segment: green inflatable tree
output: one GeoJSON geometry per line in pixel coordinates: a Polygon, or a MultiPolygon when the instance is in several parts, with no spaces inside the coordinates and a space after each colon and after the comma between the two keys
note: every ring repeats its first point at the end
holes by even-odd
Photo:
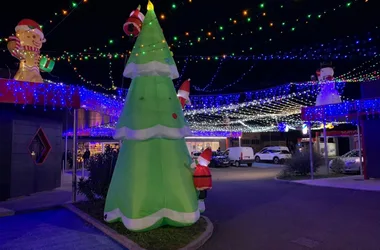
{"type": "Polygon", "coordinates": [[[126,228],[133,231],[147,231],[164,225],[179,226],[187,226],[196,222],[200,216],[197,193],[193,183],[191,165],[192,161],[188,151],[184,137],[190,136],[191,132],[185,120],[172,80],[178,77],[178,71],[155,14],[153,4],[149,2],[146,16],[140,33],[124,71],[124,76],[133,79],[126,100],[124,108],[118,122],[115,138],[123,141],[106,200],[104,217],[107,222],[122,221],[126,228]]]}

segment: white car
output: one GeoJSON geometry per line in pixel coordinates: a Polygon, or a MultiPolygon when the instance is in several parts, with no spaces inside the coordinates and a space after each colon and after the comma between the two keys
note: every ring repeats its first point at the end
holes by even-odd
{"type": "MultiPolygon", "coordinates": [[[[345,164],[344,173],[356,173],[360,172],[360,165],[359,150],[357,149],[350,151],[343,155],[339,157],[345,164]]],[[[332,159],[329,163],[329,166],[331,170],[332,161],[333,161],[332,159]]]]}
{"type": "Polygon", "coordinates": [[[259,152],[255,154],[255,160],[256,162],[265,161],[273,161],[273,163],[278,164],[286,160],[287,159],[291,158],[291,154],[288,148],[289,147],[279,146],[273,146],[269,147],[264,148],[259,152]]]}

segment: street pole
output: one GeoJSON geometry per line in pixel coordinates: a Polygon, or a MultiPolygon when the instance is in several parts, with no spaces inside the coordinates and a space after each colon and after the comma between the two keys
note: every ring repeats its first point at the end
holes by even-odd
{"type": "Polygon", "coordinates": [[[326,121],[324,121],[323,126],[324,143],[324,150],[325,164],[327,172],[327,176],[329,174],[329,170],[328,157],[328,147],[326,131],[326,121]]]}
{"type": "Polygon", "coordinates": [[[74,114],[73,135],[73,163],[72,182],[72,201],[73,203],[76,202],[77,188],[77,166],[78,146],[78,140],[77,136],[78,124],[78,114],[77,109],[74,109],[74,114]]]}
{"type": "Polygon", "coordinates": [[[311,179],[314,179],[314,174],[313,157],[313,152],[312,137],[311,122],[310,122],[308,127],[309,129],[309,143],[310,159],[310,173],[311,179]]]}
{"type": "Polygon", "coordinates": [[[68,136],[66,133],[65,140],[65,150],[64,165],[63,172],[65,173],[67,165],[67,158],[68,154],[67,156],[68,152],[67,153],[68,149],[68,136]]]}
{"type": "Polygon", "coordinates": [[[65,173],[65,171],[67,167],[67,163],[68,149],[68,137],[67,133],[68,129],[68,111],[66,108],[66,124],[65,128],[66,132],[65,141],[65,151],[64,162],[64,166],[63,170],[65,173]]]}
{"type": "Polygon", "coordinates": [[[360,170],[360,174],[363,175],[363,165],[362,152],[361,139],[360,130],[360,126],[359,122],[360,124],[359,113],[357,116],[357,135],[359,151],[360,170]]]}

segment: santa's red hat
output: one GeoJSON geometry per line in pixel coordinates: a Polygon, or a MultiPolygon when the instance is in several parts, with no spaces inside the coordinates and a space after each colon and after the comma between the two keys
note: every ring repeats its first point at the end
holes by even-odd
{"type": "Polygon", "coordinates": [[[178,91],[178,96],[182,97],[186,99],[189,99],[190,89],[190,80],[192,79],[187,79],[187,80],[183,82],[178,91]]]}
{"type": "Polygon", "coordinates": [[[46,40],[44,37],[44,35],[41,28],[39,24],[33,20],[29,19],[22,19],[15,28],[15,30],[16,32],[21,31],[31,31],[35,33],[41,38],[42,42],[46,42],[46,40]]]}
{"type": "Polygon", "coordinates": [[[199,165],[206,166],[208,166],[212,158],[212,152],[210,148],[208,148],[204,150],[197,159],[199,165]]]}
{"type": "Polygon", "coordinates": [[[143,13],[142,15],[141,11],[140,13],[141,5],[139,5],[136,10],[135,10],[130,13],[130,17],[133,16],[134,16],[140,19],[141,22],[143,22],[145,17],[143,13]]]}

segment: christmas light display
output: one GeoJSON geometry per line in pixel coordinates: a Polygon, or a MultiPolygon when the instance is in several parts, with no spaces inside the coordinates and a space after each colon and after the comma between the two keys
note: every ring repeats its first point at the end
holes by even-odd
{"type": "MultiPolygon", "coordinates": [[[[347,8],[351,8],[358,3],[369,3],[369,0],[354,0],[343,4],[339,4],[334,7],[320,11],[308,14],[306,16],[295,18],[292,20],[272,21],[268,20],[269,16],[266,10],[266,4],[264,8],[247,8],[240,11],[231,17],[221,22],[217,21],[213,22],[215,24],[213,29],[199,28],[192,32],[184,32],[183,35],[176,35],[168,39],[171,41],[170,45],[181,46],[190,46],[205,41],[222,41],[231,36],[231,39],[236,39],[236,36],[249,35],[259,35],[257,33],[266,29],[279,30],[275,27],[281,27],[278,32],[281,34],[288,32],[286,31],[294,32],[302,25],[306,25],[310,23],[314,20],[320,20],[325,16],[347,8]],[[256,17],[256,22],[262,19],[262,23],[254,29],[243,33],[235,32],[228,32],[228,28],[244,24],[251,26],[256,17]]],[[[180,1],[171,5],[176,7],[171,9],[168,13],[162,13],[160,16],[161,20],[166,20],[168,16],[167,14],[179,8],[177,6],[186,6],[186,3],[192,3],[189,1],[180,1]]],[[[117,42],[118,39],[113,38],[109,38],[104,46],[100,46],[100,47],[106,48],[117,42]]],[[[240,53],[250,52],[253,48],[248,48],[237,52],[240,53]]],[[[286,11],[287,5],[280,4],[278,8],[286,11]]],[[[121,39],[129,38],[127,36],[122,36],[121,39]]],[[[272,39],[268,37],[268,42],[272,41],[272,39]]],[[[272,9],[273,9],[273,6],[268,6],[272,9]]]]}
{"type": "MultiPolygon", "coordinates": [[[[95,127],[79,129],[78,132],[78,136],[81,137],[103,137],[112,138],[115,133],[116,124],[106,124],[104,125],[100,125],[95,127]]],[[[227,131],[196,131],[194,130],[191,137],[187,137],[184,139],[200,139],[209,138],[211,137],[224,139],[225,138],[238,138],[242,136],[242,132],[240,131],[231,131],[233,132],[227,131]]],[[[67,131],[63,133],[63,136],[67,136],[72,137],[73,135],[73,131],[67,131]]]]}
{"type": "Polygon", "coordinates": [[[14,103],[15,105],[19,105],[23,108],[25,108],[27,104],[36,108],[41,105],[46,112],[48,108],[52,110],[66,108],[80,108],[81,98],[84,94],[82,90],[77,87],[54,83],[53,84],[29,82],[24,82],[5,79],[0,79],[0,103],[14,103]]]}
{"type": "MultiPolygon", "coordinates": [[[[42,29],[50,28],[50,32],[49,33],[58,25],[68,16],[74,11],[78,9],[82,4],[87,3],[88,3],[88,0],[83,0],[79,1],[72,1],[71,4],[64,9],[60,9],[62,10],[54,13],[51,18],[43,22],[38,26],[42,29]]],[[[0,44],[3,42],[9,42],[8,38],[1,38],[0,40],[0,44]]]]}
{"type": "MultiPolygon", "coordinates": [[[[242,110],[252,116],[251,111],[244,111],[244,108],[255,107],[260,107],[265,110],[261,104],[276,104],[276,101],[286,100],[292,98],[297,101],[306,106],[314,105],[315,98],[319,91],[320,87],[316,84],[312,82],[304,83],[291,83],[263,90],[232,94],[218,95],[192,95],[191,106],[187,106],[184,114],[188,120],[192,116],[199,114],[206,117],[210,120],[211,125],[214,121],[210,118],[211,114],[227,114],[236,111],[242,110]]],[[[81,107],[87,109],[113,116],[118,117],[123,107],[125,92],[120,97],[116,95],[108,95],[100,93],[81,87],[66,85],[59,83],[54,83],[42,85],[37,90],[32,83],[6,80],[1,80],[7,87],[7,93],[17,99],[17,104],[25,106],[30,103],[23,102],[28,98],[29,93],[34,93],[39,96],[36,99],[48,100],[51,93],[58,93],[54,99],[65,100],[64,94],[78,92],[80,96],[81,107]]],[[[342,90],[344,86],[344,82],[338,82],[338,89],[342,90]]],[[[218,123],[223,123],[223,118],[218,119],[218,123]]],[[[56,107],[53,102],[50,108],[55,109],[56,107]]],[[[207,131],[207,129],[202,130],[207,131]]]]}
{"type": "MultiPolygon", "coordinates": [[[[319,20],[325,16],[331,14],[336,14],[338,10],[343,10],[351,7],[355,4],[362,3],[368,3],[368,0],[354,0],[343,4],[339,4],[323,11],[319,11],[315,13],[310,13],[305,16],[296,18],[292,20],[276,20],[271,21],[267,18],[263,18],[262,23],[257,20],[253,21],[253,17],[248,14],[254,13],[256,9],[248,9],[238,13],[237,18],[229,18],[224,22],[220,22],[214,21],[214,29],[206,28],[198,28],[192,32],[188,31],[185,32],[181,35],[174,35],[170,41],[177,46],[191,46],[204,41],[223,41],[227,39],[237,39],[237,37],[250,35],[255,36],[260,35],[260,32],[267,30],[273,30],[273,32],[278,32],[282,34],[286,32],[293,32],[297,30],[300,25],[306,25],[310,23],[314,20],[319,20]],[[253,23],[259,23],[252,29],[247,29],[244,33],[236,32],[228,32],[228,28],[236,26],[242,23],[252,26],[253,23]]],[[[264,8],[259,8],[259,13],[257,13],[256,19],[263,17],[268,17],[267,13],[264,8]]],[[[241,50],[242,53],[247,52],[252,49],[241,50]]],[[[268,37],[268,42],[272,42],[272,39],[268,37]]]]}
{"type": "Polygon", "coordinates": [[[345,102],[338,104],[334,104],[322,106],[312,107],[303,107],[301,118],[306,121],[311,121],[326,122],[324,121],[333,122],[340,122],[344,121],[348,123],[357,123],[358,115],[363,117],[363,116],[368,118],[374,117],[380,113],[380,98],[357,100],[349,102],[345,102]]]}
{"type": "Polygon", "coordinates": [[[342,76],[337,77],[337,79],[347,81],[367,81],[376,80],[380,78],[379,75],[380,75],[379,66],[380,63],[379,58],[380,60],[379,54],[377,54],[372,58],[362,63],[362,64],[346,73],[341,75],[342,76]]]}
{"type": "Polygon", "coordinates": [[[199,91],[206,92],[220,92],[242,81],[246,75],[250,73],[253,69],[255,65],[251,65],[246,72],[245,72],[239,77],[234,81],[231,83],[227,84],[223,87],[218,89],[207,90],[206,87],[210,86],[215,78],[219,71],[217,70],[213,77],[212,78],[212,82],[211,82],[203,88],[199,88],[198,86],[194,85],[194,88],[199,91]]]}
{"type": "Polygon", "coordinates": [[[207,88],[211,86],[214,82],[215,79],[218,75],[221,69],[223,64],[226,60],[226,59],[222,58],[224,59],[220,60],[219,64],[216,70],[216,71],[210,81],[205,87],[201,89],[195,85],[194,88],[199,91],[206,91],[207,88]]]}
{"type": "MultiPolygon", "coordinates": [[[[367,33],[361,38],[354,36],[348,36],[343,39],[334,39],[328,43],[318,43],[289,51],[285,51],[279,50],[272,54],[254,54],[251,50],[249,56],[235,53],[198,56],[192,55],[176,55],[176,58],[182,58],[193,62],[202,61],[207,61],[227,59],[232,60],[255,61],[282,60],[323,60],[324,58],[339,59],[348,59],[354,57],[372,57],[379,53],[378,49],[376,45],[380,37],[378,28],[376,28],[374,33],[367,33]]],[[[104,52],[97,48],[90,47],[82,52],[69,52],[49,51],[49,57],[57,61],[62,60],[76,60],[85,61],[103,59],[110,59],[117,60],[121,59],[125,60],[125,56],[130,54],[132,51],[120,52],[122,53],[110,52],[104,52]]],[[[145,53],[154,52],[161,43],[145,44],[144,48],[145,53]]]]}
{"type": "Polygon", "coordinates": [[[109,66],[109,77],[111,84],[111,88],[112,90],[116,90],[117,89],[115,85],[115,82],[113,78],[112,63],[111,59],[108,64],[109,66]]]}
{"type": "MultiPolygon", "coordinates": [[[[184,65],[183,63],[182,67],[179,77],[176,81],[175,88],[177,88],[181,83],[182,85],[182,78],[184,74],[186,71],[188,63],[189,61],[187,56],[184,61],[184,65]]],[[[178,65],[180,61],[177,61],[177,68],[178,66],[178,65]]]]}

